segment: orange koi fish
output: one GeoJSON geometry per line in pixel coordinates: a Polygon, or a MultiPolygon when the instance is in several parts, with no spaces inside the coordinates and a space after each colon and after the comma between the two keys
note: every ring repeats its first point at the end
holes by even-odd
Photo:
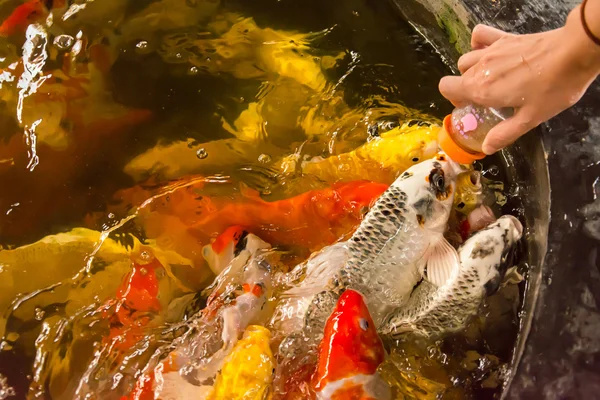
{"type": "Polygon", "coordinates": [[[62,8],[66,6],[67,2],[66,0],[30,0],[16,7],[14,10],[0,26],[0,36],[9,36],[13,34],[25,31],[28,25],[37,21],[48,15],[49,11],[54,8],[62,8]]]}
{"type": "Polygon", "coordinates": [[[0,26],[0,35],[7,36],[20,32],[25,31],[26,27],[33,21],[41,17],[47,10],[43,1],[39,0],[31,0],[18,6],[0,26]]]}
{"type": "MultiPolygon", "coordinates": [[[[178,206],[184,204],[192,207],[174,207],[176,202],[172,200],[168,210],[162,205],[162,213],[177,217],[179,221],[178,229],[184,228],[197,242],[208,244],[211,238],[232,226],[238,226],[273,245],[295,245],[315,249],[334,242],[352,231],[360,222],[363,215],[386,189],[388,185],[363,180],[336,184],[328,188],[310,191],[288,199],[269,202],[264,200],[256,193],[246,193],[237,198],[225,197],[203,197],[192,191],[184,194],[193,196],[194,201],[177,203],[178,206]]],[[[146,231],[149,236],[159,237],[169,227],[156,215],[150,215],[146,221],[146,231]]],[[[175,200],[178,194],[172,194],[170,199],[175,200]]]]}
{"type": "Polygon", "coordinates": [[[126,276],[118,289],[116,298],[107,302],[100,310],[110,319],[110,332],[105,341],[114,343],[117,350],[126,350],[136,343],[139,338],[143,337],[143,328],[151,321],[151,313],[158,313],[161,309],[161,305],[158,299],[159,287],[157,271],[164,268],[154,257],[148,264],[141,264],[136,261],[132,261],[132,271],[126,276]]]}
{"type": "Polygon", "coordinates": [[[384,361],[385,351],[367,307],[361,294],[352,290],[346,290],[339,299],[335,309],[327,321],[325,327],[324,336],[319,348],[319,358],[317,368],[312,380],[313,386],[319,400],[384,400],[392,398],[390,388],[377,373],[378,366],[384,361]]]}

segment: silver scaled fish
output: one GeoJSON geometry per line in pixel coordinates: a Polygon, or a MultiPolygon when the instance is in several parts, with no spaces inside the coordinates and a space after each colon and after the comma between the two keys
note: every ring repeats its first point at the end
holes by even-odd
{"type": "Polygon", "coordinates": [[[451,269],[450,275],[441,285],[433,283],[428,279],[429,271],[425,272],[425,279],[416,287],[407,304],[391,316],[380,329],[381,333],[397,338],[409,331],[426,336],[433,336],[462,329],[471,317],[476,314],[484,296],[493,294],[500,286],[508,269],[512,266],[516,244],[522,236],[523,228],[519,220],[510,215],[505,215],[472,236],[458,250],[460,263],[451,269]]]}

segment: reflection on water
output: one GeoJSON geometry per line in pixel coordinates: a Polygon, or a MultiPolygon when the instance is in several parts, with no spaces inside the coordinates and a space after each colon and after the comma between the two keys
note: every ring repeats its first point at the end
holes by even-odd
{"type": "MultiPolygon", "coordinates": [[[[277,247],[282,266],[293,266],[314,251],[351,234],[367,207],[401,171],[436,152],[436,123],[452,109],[437,93],[437,81],[447,70],[430,47],[385,4],[372,4],[358,0],[332,4],[324,2],[173,0],[67,2],[30,0],[24,3],[10,1],[1,3],[0,50],[0,187],[0,246],[0,332],[3,338],[0,356],[0,399],[10,395],[12,386],[20,397],[67,399],[101,392],[104,399],[127,395],[154,351],[182,334],[175,327],[207,304],[200,291],[213,281],[215,272],[205,263],[204,247],[230,226],[256,227],[253,233],[277,247]]],[[[487,301],[485,313],[465,333],[438,343],[395,344],[383,370],[399,396],[425,398],[494,395],[503,381],[517,328],[518,288],[510,287],[487,301]]],[[[488,168],[484,176],[502,180],[502,170],[488,168]]]]}

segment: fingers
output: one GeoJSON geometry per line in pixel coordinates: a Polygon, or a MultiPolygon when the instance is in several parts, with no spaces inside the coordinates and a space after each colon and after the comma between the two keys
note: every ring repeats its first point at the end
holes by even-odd
{"type": "Polygon", "coordinates": [[[492,44],[502,37],[512,35],[501,30],[485,25],[479,24],[473,29],[471,39],[471,47],[475,50],[484,48],[492,44]]]}
{"type": "Polygon", "coordinates": [[[511,144],[523,135],[538,125],[530,116],[530,113],[524,108],[518,110],[514,116],[500,123],[490,130],[482,145],[482,150],[485,154],[490,155],[511,144]]]}
{"type": "Polygon", "coordinates": [[[469,100],[466,96],[466,92],[464,88],[462,76],[444,76],[440,81],[438,87],[441,94],[447,99],[455,106],[460,106],[465,103],[469,100]]]}
{"type": "Polygon", "coordinates": [[[457,65],[459,70],[462,75],[469,69],[479,62],[484,53],[484,49],[479,50],[475,50],[465,54],[459,58],[457,65]]]}

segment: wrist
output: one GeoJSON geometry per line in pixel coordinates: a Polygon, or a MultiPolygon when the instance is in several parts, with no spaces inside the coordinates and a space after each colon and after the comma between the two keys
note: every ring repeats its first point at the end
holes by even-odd
{"type": "MultiPolygon", "coordinates": [[[[562,29],[566,39],[564,43],[568,56],[572,59],[574,66],[583,72],[588,74],[594,77],[600,75],[600,46],[593,41],[588,35],[584,29],[581,12],[581,4],[569,13],[565,26],[562,29]]],[[[593,34],[596,35],[600,30],[596,21],[600,22],[600,18],[595,18],[599,15],[600,9],[593,8],[590,6],[596,7],[596,4],[600,5],[600,0],[592,0],[592,2],[588,1],[585,10],[586,23],[593,34]]]]}

